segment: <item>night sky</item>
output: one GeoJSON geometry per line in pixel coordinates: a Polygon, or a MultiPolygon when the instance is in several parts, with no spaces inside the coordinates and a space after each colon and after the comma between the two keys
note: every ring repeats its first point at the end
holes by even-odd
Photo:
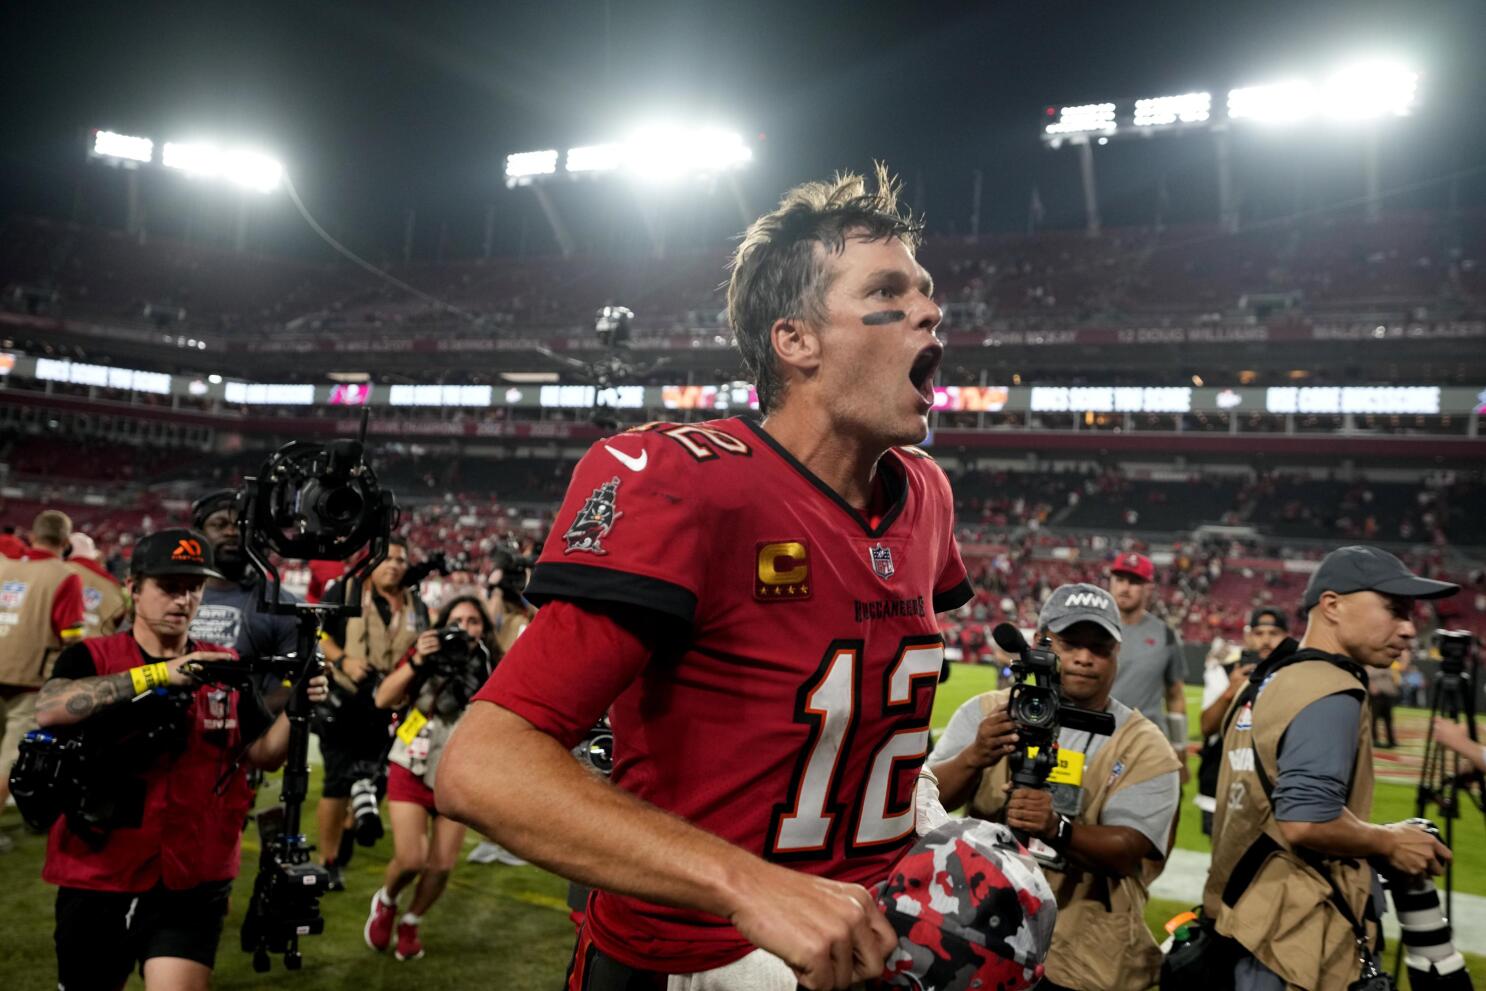
{"type": "MultiPolygon", "coordinates": [[[[973,171],[984,173],[983,231],[1023,228],[1031,189],[1038,184],[1050,226],[1077,226],[1082,218],[1074,153],[1046,151],[1036,139],[1043,106],[1209,89],[1219,104],[1228,87],[1331,66],[1353,54],[1390,54],[1424,73],[1423,109],[1415,119],[1394,123],[1384,150],[1384,186],[1410,186],[1392,205],[1442,207],[1450,192],[1440,177],[1465,172],[1454,193],[1467,207],[1486,204],[1486,58],[1486,5],[1474,0],[1219,3],[1202,0],[1108,3],[646,2],[559,0],[523,4],[435,0],[405,3],[298,0],[292,3],[91,4],[21,3],[6,12],[0,211],[119,224],[119,177],[83,160],[84,133],[93,126],[163,138],[193,134],[246,140],[277,152],[317,216],[358,250],[384,258],[400,244],[406,210],[417,210],[417,254],[474,255],[489,205],[496,210],[496,251],[551,250],[529,191],[506,192],[500,180],[502,157],[512,151],[596,142],[620,135],[626,122],[659,114],[727,123],[754,140],[758,161],[742,179],[749,206],[760,211],[792,182],[883,158],[899,173],[936,233],[963,233],[968,226],[973,171]]],[[[1190,137],[1113,145],[1098,160],[1106,224],[1149,224],[1162,188],[1169,220],[1213,220],[1212,141],[1190,137]]],[[[1319,139],[1273,139],[1238,149],[1247,208],[1255,217],[1320,208],[1361,192],[1356,139],[1334,135],[1319,139]]],[[[183,189],[180,178],[153,176],[156,225],[208,231],[226,209],[218,192],[183,189]]],[[[282,199],[254,205],[255,247],[288,252],[322,252],[282,199]]],[[[731,198],[715,195],[691,204],[671,193],[676,228],[714,239],[741,224],[731,198]]],[[[579,228],[616,197],[611,188],[569,191],[563,204],[579,228]]]]}

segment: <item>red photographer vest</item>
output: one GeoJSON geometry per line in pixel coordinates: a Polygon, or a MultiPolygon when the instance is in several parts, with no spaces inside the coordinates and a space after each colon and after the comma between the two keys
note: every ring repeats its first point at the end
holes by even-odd
{"type": "MultiPolygon", "coordinates": [[[[239,869],[241,834],[254,797],[243,768],[233,772],[218,795],[214,785],[236,757],[242,742],[238,716],[239,692],[205,686],[198,688],[189,712],[190,726],[184,751],[160,756],[151,767],[139,769],[147,787],[141,826],[113,830],[101,850],[95,850],[68,829],[65,815],[52,824],[42,878],[54,885],[100,891],[143,893],[162,883],[170,890],[183,890],[208,882],[235,879],[239,869]],[[211,701],[212,693],[225,691],[225,700],[211,701]],[[206,737],[207,726],[213,726],[215,740],[206,737]]],[[[118,674],[142,663],[141,651],[130,630],[85,641],[99,675],[118,674]]],[[[191,650],[229,651],[226,647],[192,643],[191,650]]]]}

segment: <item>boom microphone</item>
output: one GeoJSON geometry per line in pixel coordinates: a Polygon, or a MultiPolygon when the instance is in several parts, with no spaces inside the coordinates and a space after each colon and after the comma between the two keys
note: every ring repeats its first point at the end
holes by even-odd
{"type": "Polygon", "coordinates": [[[1028,645],[1022,633],[1013,625],[1009,623],[1004,623],[996,625],[992,632],[992,637],[995,643],[1005,652],[1012,655],[1019,655],[1028,650],[1028,645]]]}

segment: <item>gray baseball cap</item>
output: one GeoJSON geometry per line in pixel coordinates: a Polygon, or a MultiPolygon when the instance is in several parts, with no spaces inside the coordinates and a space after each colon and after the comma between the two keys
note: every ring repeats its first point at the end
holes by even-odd
{"type": "Polygon", "coordinates": [[[1122,640],[1120,616],[1113,598],[1106,590],[1087,583],[1064,584],[1055,589],[1044,604],[1038,617],[1038,626],[1059,634],[1078,622],[1094,622],[1108,631],[1117,642],[1122,640]]]}
{"type": "Polygon", "coordinates": [[[1336,550],[1327,555],[1312,576],[1305,590],[1302,608],[1308,610],[1315,606],[1325,591],[1347,594],[1362,591],[1375,591],[1385,595],[1422,599],[1446,598],[1459,592],[1460,586],[1452,583],[1423,578],[1412,573],[1399,558],[1378,548],[1360,545],[1353,545],[1336,550]]]}

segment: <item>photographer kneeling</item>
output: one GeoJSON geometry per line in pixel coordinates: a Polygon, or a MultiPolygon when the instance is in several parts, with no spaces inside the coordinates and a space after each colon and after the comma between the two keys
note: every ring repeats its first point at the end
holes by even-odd
{"type": "Polygon", "coordinates": [[[412,699],[414,705],[402,716],[389,757],[387,795],[394,842],[394,855],[387,867],[383,886],[373,896],[363,938],[376,952],[386,951],[396,928],[395,958],[401,962],[424,955],[418,929],[422,917],[443,893],[461,848],[466,826],[439,814],[434,801],[435,776],[444,745],[475,692],[484,684],[493,669],[491,625],[486,609],[476,596],[461,596],[446,603],[432,630],[425,631],[378,687],[375,700],[379,709],[399,708],[412,699]],[[396,902],[400,893],[416,879],[417,883],[408,912],[398,919],[396,902]]]}
{"type": "MultiPolygon", "coordinates": [[[[251,767],[273,768],[285,760],[289,733],[287,718],[269,713],[257,695],[199,682],[192,675],[192,663],[235,659],[229,650],[188,638],[207,578],[218,578],[208,541],[196,531],[172,528],[141,539],[133,556],[129,586],[134,602],[133,627],[109,636],[86,640],[63,651],[38,698],[38,724],[80,742],[76,793],[54,796],[64,813],[50,827],[43,879],[58,886],[55,937],[61,990],[121,988],[137,963],[150,991],[207,988],[239,861],[243,821],[253,802],[245,767],[233,767],[241,755],[251,767]]],[[[311,700],[324,699],[326,679],[316,676],[308,686],[311,700]]]]}
{"type": "Polygon", "coordinates": [[[1084,991],[1143,991],[1155,982],[1162,957],[1143,920],[1148,885],[1162,870],[1180,797],[1179,764],[1163,732],[1142,714],[1111,698],[1121,636],[1120,616],[1108,592],[1088,584],[1071,584],[1058,587],[1046,601],[1038,620],[1038,637],[1048,636],[1059,659],[1062,695],[1068,704],[1113,715],[1115,730],[1109,737],[1063,727],[1058,734],[1059,761],[1046,790],[1012,787],[1008,756],[1017,748],[1018,736],[1004,689],[970,699],[956,712],[928,760],[947,810],[967,804],[971,815],[1009,825],[1043,841],[1062,855],[1068,865],[1062,871],[1044,868],[1059,908],[1042,988],[1068,987],[1084,991]]]}

